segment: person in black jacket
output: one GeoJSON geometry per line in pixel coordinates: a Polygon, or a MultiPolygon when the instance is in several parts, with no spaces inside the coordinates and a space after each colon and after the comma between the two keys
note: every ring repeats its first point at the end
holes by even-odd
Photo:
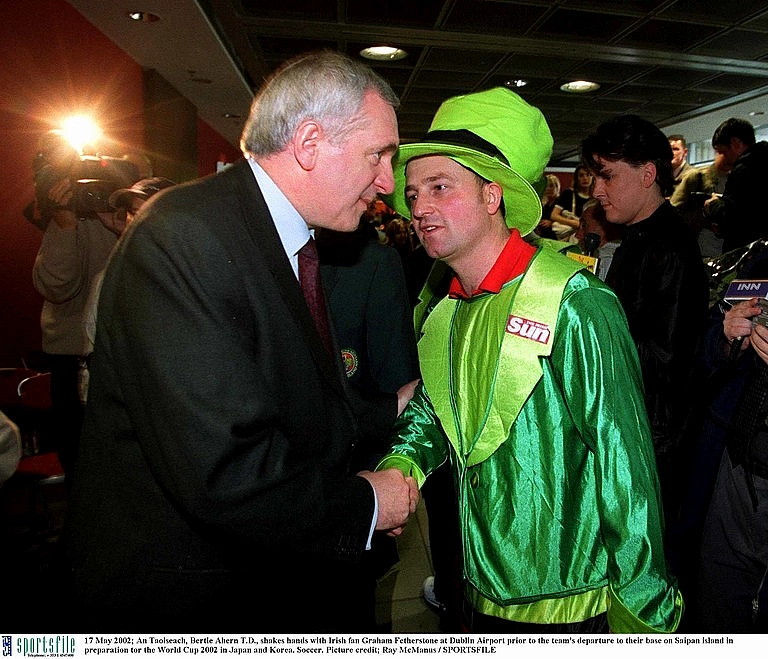
{"type": "Polygon", "coordinates": [[[710,223],[716,225],[723,242],[722,251],[727,252],[750,243],[768,235],[768,214],[765,195],[763,191],[768,175],[768,141],[756,142],[754,127],[746,120],[731,118],[723,122],[713,134],[712,145],[716,152],[721,155],[725,165],[731,167],[722,197],[713,197],[705,203],[705,214],[710,223]]]}
{"type": "MultiPolygon", "coordinates": [[[[700,355],[701,368],[698,391],[701,426],[696,430],[695,443],[682,478],[686,484],[678,526],[674,529],[673,568],[680,572],[681,586],[686,591],[686,633],[727,632],[765,632],[768,621],[768,588],[762,582],[768,566],[768,541],[765,508],[768,503],[768,397],[768,389],[759,378],[766,370],[766,328],[753,326],[752,318],[760,312],[754,300],[732,306],[721,297],[711,308],[700,355]]],[[[734,278],[753,280],[768,279],[768,240],[755,242],[741,260],[734,278]]]]}
{"type": "MultiPolygon", "coordinates": [[[[412,311],[408,295],[402,263],[397,250],[379,243],[375,228],[367,222],[362,222],[355,232],[318,231],[317,238],[321,272],[328,303],[348,382],[365,392],[382,392],[395,393],[405,384],[419,377],[419,370],[412,311]]],[[[372,448],[369,453],[384,453],[389,445],[372,448]]]]}
{"type": "Polygon", "coordinates": [[[600,201],[609,222],[623,225],[624,233],[621,245],[616,249],[606,280],[622,303],[640,359],[645,391],[645,401],[651,424],[667,527],[677,515],[679,503],[678,460],[680,445],[692,402],[688,397],[699,339],[704,327],[708,306],[708,282],[696,240],[666,198],[672,191],[671,150],[668,140],[654,124],[634,115],[624,115],[606,122],[582,143],[582,157],[595,176],[594,196],[600,201]]]}

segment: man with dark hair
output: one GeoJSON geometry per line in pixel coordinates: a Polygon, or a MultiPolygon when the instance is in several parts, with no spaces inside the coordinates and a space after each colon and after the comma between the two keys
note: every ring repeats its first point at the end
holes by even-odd
{"type": "Polygon", "coordinates": [[[722,155],[725,165],[731,168],[722,198],[713,197],[705,203],[705,214],[717,228],[723,240],[723,253],[746,245],[768,234],[768,215],[762,189],[768,176],[768,141],[756,142],[753,126],[745,120],[730,117],[716,129],[712,139],[712,145],[716,152],[722,155]]]}
{"type": "Polygon", "coordinates": [[[639,354],[645,388],[645,401],[652,429],[666,518],[668,523],[676,516],[678,505],[678,452],[691,401],[685,395],[689,391],[699,336],[703,330],[708,306],[708,283],[697,243],[676,212],[665,198],[673,188],[671,148],[667,139],[655,125],[635,115],[624,115],[605,122],[582,143],[582,157],[596,176],[594,194],[605,210],[607,221],[624,226],[624,238],[615,253],[605,281],[616,293],[626,313],[630,330],[639,354]]]}
{"type": "Polygon", "coordinates": [[[685,176],[692,168],[687,161],[688,150],[686,141],[683,135],[674,134],[667,137],[673,154],[671,163],[672,165],[672,173],[674,181],[674,188],[678,186],[685,176]]]}
{"type": "Polygon", "coordinates": [[[734,146],[732,142],[735,139],[739,141],[746,147],[754,145],[756,140],[755,135],[754,128],[751,123],[745,120],[732,117],[721,123],[715,131],[712,140],[712,144],[716,151],[724,151],[730,146],[734,146]],[[722,146],[722,149],[717,148],[722,146]]]}

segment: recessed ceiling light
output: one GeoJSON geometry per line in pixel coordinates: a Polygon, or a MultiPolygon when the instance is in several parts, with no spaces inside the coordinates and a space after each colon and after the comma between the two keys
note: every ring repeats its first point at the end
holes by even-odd
{"type": "Polygon", "coordinates": [[[138,22],[152,22],[159,21],[160,17],[157,15],[149,12],[141,11],[128,11],[127,16],[132,20],[138,22]]]}
{"type": "Polygon", "coordinates": [[[600,85],[594,82],[581,80],[573,81],[561,85],[560,90],[569,93],[581,93],[590,92],[599,89],[600,85]]]}
{"type": "Polygon", "coordinates": [[[525,86],[529,83],[523,79],[513,79],[505,82],[505,86],[515,88],[520,88],[525,86]]]}
{"type": "Polygon", "coordinates": [[[382,61],[390,61],[399,60],[407,57],[407,52],[399,48],[387,46],[375,46],[366,48],[360,51],[361,56],[367,59],[382,61]]]}

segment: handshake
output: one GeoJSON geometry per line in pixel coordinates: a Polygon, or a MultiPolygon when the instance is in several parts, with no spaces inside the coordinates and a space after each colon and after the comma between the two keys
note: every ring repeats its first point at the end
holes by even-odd
{"type": "Polygon", "coordinates": [[[405,476],[399,470],[391,468],[378,472],[362,471],[357,475],[369,481],[376,494],[378,505],[378,515],[375,527],[377,531],[387,531],[388,535],[395,536],[400,535],[411,514],[415,512],[420,496],[418,487],[414,478],[405,476]]]}

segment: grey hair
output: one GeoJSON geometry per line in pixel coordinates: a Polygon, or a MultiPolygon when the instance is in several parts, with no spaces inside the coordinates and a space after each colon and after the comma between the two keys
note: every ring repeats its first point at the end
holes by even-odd
{"type": "Polygon", "coordinates": [[[360,126],[359,112],[366,92],[373,91],[396,109],[400,101],[389,84],[369,67],[342,54],[329,50],[322,50],[301,55],[283,64],[263,85],[254,99],[241,136],[240,147],[244,154],[263,156],[279,152],[288,145],[300,123],[308,119],[316,120],[333,142],[342,143],[346,135],[360,126]]]}

